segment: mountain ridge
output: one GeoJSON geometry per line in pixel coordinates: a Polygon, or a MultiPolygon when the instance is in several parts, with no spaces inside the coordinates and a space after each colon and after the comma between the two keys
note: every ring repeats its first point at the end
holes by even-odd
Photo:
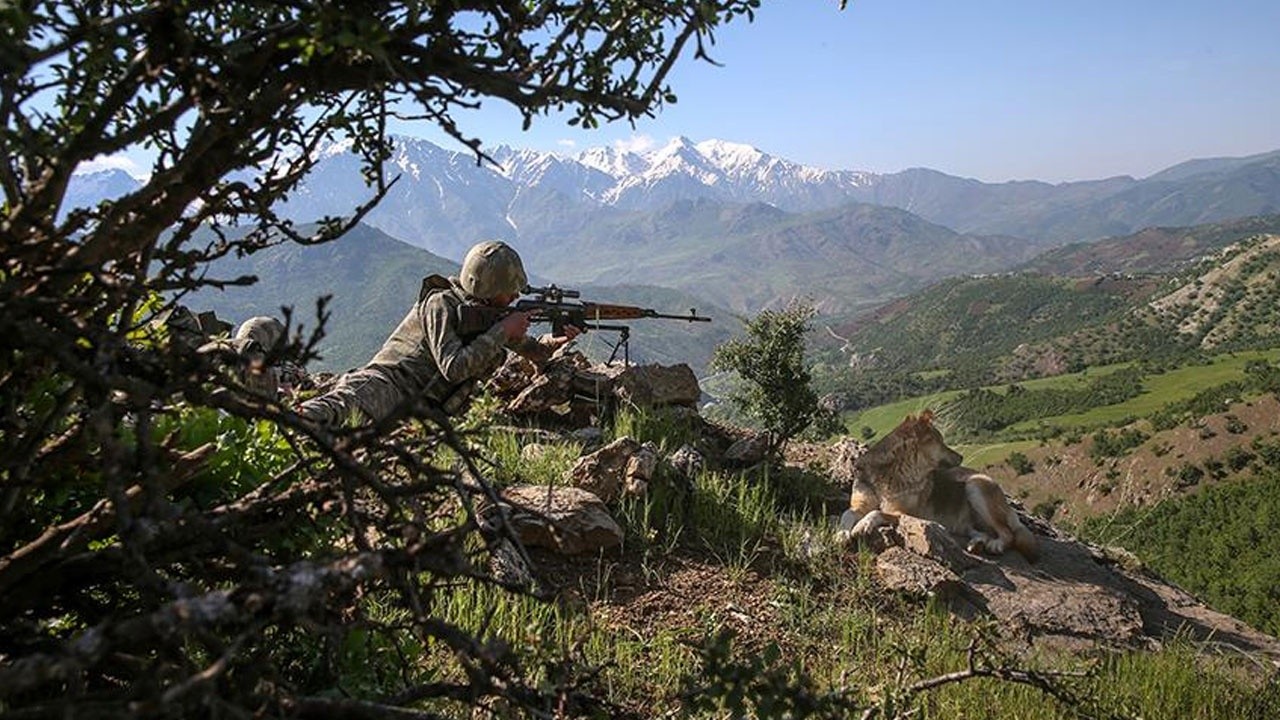
{"type": "MultiPolygon", "coordinates": [[[[1018,237],[1044,248],[1123,234],[1154,226],[1184,226],[1280,212],[1280,150],[1237,158],[1190,159],[1140,180],[1127,176],[1052,184],[1036,180],[989,183],[919,167],[888,174],[807,167],[741,142],[680,139],[642,153],[606,147],[591,148],[569,155],[499,146],[490,153],[496,164],[481,164],[472,153],[447,150],[423,139],[395,136],[386,174],[401,176],[386,198],[366,218],[366,222],[393,236],[446,257],[460,258],[476,240],[502,238],[523,249],[537,270],[540,247],[575,244],[583,228],[638,212],[655,212],[681,200],[705,199],[728,204],[766,203],[790,213],[822,212],[856,201],[901,209],[960,233],[1018,237]]],[[[279,211],[296,222],[311,222],[324,215],[342,215],[370,197],[347,145],[336,143],[318,151],[318,165],[279,211]]],[[[68,205],[92,206],[107,195],[127,192],[118,182],[77,175],[68,205]]],[[[654,238],[635,233],[633,242],[652,243],[654,238]]]]}

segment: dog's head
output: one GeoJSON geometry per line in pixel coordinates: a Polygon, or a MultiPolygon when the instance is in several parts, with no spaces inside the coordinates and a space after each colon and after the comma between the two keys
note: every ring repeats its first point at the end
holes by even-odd
{"type": "Polygon", "coordinates": [[[877,486],[908,486],[924,482],[933,470],[959,466],[963,457],[946,445],[941,434],[933,424],[933,413],[927,409],[918,416],[909,415],[892,431],[886,435],[858,459],[855,468],[859,477],[877,486]]]}

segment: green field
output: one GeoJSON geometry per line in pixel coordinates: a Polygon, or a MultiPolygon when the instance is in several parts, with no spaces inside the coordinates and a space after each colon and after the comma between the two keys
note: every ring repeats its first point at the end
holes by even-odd
{"type": "MultiPolygon", "coordinates": [[[[1204,390],[1244,378],[1244,367],[1253,360],[1280,361],[1280,347],[1267,350],[1232,353],[1215,357],[1208,364],[1188,366],[1144,377],[1142,394],[1124,402],[1092,409],[1088,412],[1041,418],[1012,425],[1005,431],[1012,439],[1044,426],[1066,429],[1088,429],[1112,425],[1127,418],[1149,416],[1168,404],[1189,398],[1204,390]]],[[[894,427],[906,416],[927,409],[937,410],[960,394],[961,390],[950,390],[898,401],[846,415],[845,423],[854,437],[861,437],[863,427],[870,427],[878,438],[894,427]]],[[[1131,364],[1125,363],[1088,369],[1080,372],[1018,383],[1029,390],[1050,388],[1083,387],[1100,375],[1114,372],[1131,364]]],[[[967,462],[978,464],[978,457],[998,461],[1014,450],[1024,450],[1037,444],[1035,440],[1017,440],[1012,442],[970,446],[972,456],[967,455],[967,462]]],[[[996,392],[1003,392],[1008,386],[1000,385],[987,388],[996,392]]],[[[945,430],[945,416],[939,422],[945,430]]]]}
{"type": "Polygon", "coordinates": [[[1063,428],[1091,428],[1112,425],[1131,417],[1139,418],[1151,415],[1170,403],[1187,399],[1207,389],[1242,379],[1245,367],[1250,361],[1261,360],[1276,362],[1280,357],[1280,348],[1263,351],[1240,352],[1217,356],[1209,364],[1183,367],[1164,373],[1148,376],[1143,381],[1144,390],[1140,395],[1124,402],[1098,408],[1082,413],[1044,418],[1009,426],[1008,432],[1030,431],[1041,425],[1063,428]]]}

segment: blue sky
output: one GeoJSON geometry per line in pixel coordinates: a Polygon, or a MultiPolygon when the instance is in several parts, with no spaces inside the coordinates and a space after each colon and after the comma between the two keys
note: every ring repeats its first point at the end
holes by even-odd
{"type": "MultiPolygon", "coordinates": [[[[1246,155],[1280,148],[1280,3],[1275,0],[1073,0],[852,0],[842,13],[834,0],[765,0],[754,24],[737,23],[719,32],[713,54],[723,67],[685,61],[671,77],[679,102],[633,128],[623,123],[588,132],[574,130],[558,118],[540,118],[529,132],[521,132],[517,115],[493,104],[463,121],[463,127],[487,143],[569,152],[592,146],[660,144],[677,135],[744,142],[779,156],[820,167],[892,172],[916,166],[992,182],[1019,179],[1065,181],[1125,174],[1142,177],[1191,158],[1246,155]]],[[[426,126],[398,130],[444,142],[426,126]]]]}
{"type": "MultiPolygon", "coordinates": [[[[715,138],[749,144],[774,155],[817,167],[887,172],[921,166],[993,183],[1024,178],[1058,182],[1128,174],[1139,178],[1192,158],[1247,155],[1280,149],[1280,0],[853,0],[840,12],[837,0],[764,0],[754,23],[736,22],[720,31],[712,53],[722,67],[684,58],[670,77],[679,101],[633,126],[620,122],[590,132],[571,128],[562,117],[540,117],[529,131],[522,131],[519,115],[496,100],[459,119],[463,129],[491,146],[502,144],[570,154],[592,146],[654,147],[680,134],[696,141],[715,138]]],[[[426,138],[453,149],[462,149],[428,124],[400,125],[392,131],[426,138]]],[[[140,172],[138,163],[114,158],[100,163],[140,172]]]]}

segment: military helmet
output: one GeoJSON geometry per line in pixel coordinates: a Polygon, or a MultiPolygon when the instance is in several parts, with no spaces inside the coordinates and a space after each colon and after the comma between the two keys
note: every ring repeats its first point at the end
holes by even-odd
{"type": "Polygon", "coordinates": [[[285,336],[285,327],[280,321],[272,317],[264,316],[258,316],[246,320],[236,331],[233,340],[244,346],[254,342],[264,352],[272,352],[285,336]]]}
{"type": "Polygon", "coordinates": [[[527,277],[520,257],[511,247],[500,241],[486,241],[473,246],[468,252],[462,263],[459,280],[462,288],[470,295],[478,299],[489,300],[501,295],[519,295],[527,285],[527,277]]]}

